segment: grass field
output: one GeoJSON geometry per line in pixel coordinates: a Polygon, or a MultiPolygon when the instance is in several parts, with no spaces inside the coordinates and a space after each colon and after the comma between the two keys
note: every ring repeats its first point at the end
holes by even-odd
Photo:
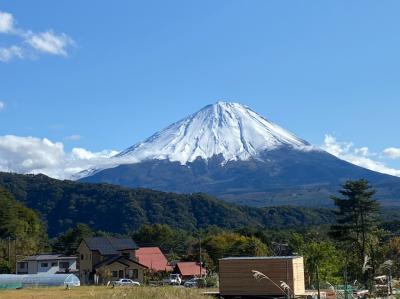
{"type": "Polygon", "coordinates": [[[0,299],[81,299],[89,298],[94,299],[156,299],[160,298],[167,299],[209,299],[213,297],[203,295],[204,289],[193,289],[170,287],[158,287],[112,288],[100,286],[83,286],[81,287],[73,288],[68,290],[56,287],[50,288],[38,288],[15,290],[0,290],[0,299]]]}

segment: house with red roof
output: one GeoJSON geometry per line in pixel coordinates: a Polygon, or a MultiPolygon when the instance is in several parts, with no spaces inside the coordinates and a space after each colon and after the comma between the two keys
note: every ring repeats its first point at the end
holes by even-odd
{"type": "Polygon", "coordinates": [[[173,270],[171,266],[168,263],[167,259],[160,249],[161,248],[155,247],[141,247],[135,251],[135,256],[139,263],[144,265],[148,267],[149,271],[154,273],[163,271],[170,272],[173,270]]]}
{"type": "Polygon", "coordinates": [[[207,273],[206,269],[199,264],[195,262],[178,262],[175,267],[173,271],[173,273],[180,274],[183,280],[187,280],[194,277],[205,276],[207,273]]]}

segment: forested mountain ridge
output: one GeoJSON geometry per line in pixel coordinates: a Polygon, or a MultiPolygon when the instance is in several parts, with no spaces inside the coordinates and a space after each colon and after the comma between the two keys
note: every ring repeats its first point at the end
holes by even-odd
{"type": "Polygon", "coordinates": [[[146,224],[160,223],[190,231],[213,226],[229,229],[234,229],[246,226],[257,227],[282,228],[316,225],[333,222],[334,218],[332,210],[319,208],[298,208],[284,206],[280,207],[257,208],[232,205],[204,194],[179,194],[143,189],[132,189],[106,184],[95,184],[53,179],[43,175],[25,175],[6,173],[0,173],[0,186],[6,189],[20,202],[32,209],[38,211],[47,224],[48,235],[53,236],[68,229],[79,222],[89,225],[92,229],[118,233],[127,233],[138,229],[141,225],[146,224]]]}
{"type": "Polygon", "coordinates": [[[44,225],[37,213],[31,209],[16,201],[8,191],[0,187],[0,273],[8,273],[10,270],[10,260],[6,261],[5,257],[10,257],[10,248],[12,252],[18,252],[19,254],[30,255],[41,251],[47,243],[47,237],[44,225]]]}

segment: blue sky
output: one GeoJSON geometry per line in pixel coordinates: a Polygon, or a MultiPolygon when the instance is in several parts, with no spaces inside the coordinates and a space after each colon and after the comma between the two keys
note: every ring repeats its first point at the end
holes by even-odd
{"type": "MultiPolygon", "coordinates": [[[[347,160],[367,159],[400,170],[400,138],[399,122],[400,100],[400,38],[399,1],[214,1],[17,1],[0,1],[0,103],[0,136],[45,138],[61,147],[64,155],[76,148],[96,153],[106,149],[121,150],[210,103],[221,99],[242,103],[315,145],[323,145],[347,160]]],[[[4,139],[10,156],[10,139],[4,139]]]]}

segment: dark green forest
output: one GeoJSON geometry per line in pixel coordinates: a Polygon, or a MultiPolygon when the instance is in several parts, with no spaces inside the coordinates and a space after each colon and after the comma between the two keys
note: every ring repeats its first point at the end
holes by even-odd
{"type": "Polygon", "coordinates": [[[170,260],[200,260],[199,256],[210,271],[218,271],[218,259],[225,256],[304,255],[306,281],[309,287],[315,286],[318,273],[321,280],[336,284],[344,283],[343,273],[367,287],[373,275],[384,274],[389,270],[384,265],[391,261],[390,271],[396,276],[400,276],[400,240],[398,236],[400,231],[399,211],[394,208],[381,208],[372,187],[365,181],[350,181],[343,185],[337,196],[329,199],[335,204],[335,209],[300,208],[287,206],[262,208],[246,207],[229,204],[204,194],[176,194],[144,189],[132,189],[106,184],[94,184],[55,180],[43,175],[23,175],[0,173],[0,272],[11,272],[16,261],[8,258],[8,244],[18,257],[46,251],[74,254],[82,238],[89,236],[115,235],[132,237],[140,246],[159,246],[170,260]],[[365,262],[369,266],[364,270],[365,262]]]}
{"type": "Polygon", "coordinates": [[[172,227],[189,231],[215,226],[226,229],[237,229],[245,226],[278,228],[301,227],[331,223],[335,219],[332,210],[326,209],[293,207],[285,206],[277,207],[257,208],[233,205],[216,199],[205,194],[181,194],[161,192],[147,189],[131,189],[114,185],[85,183],[52,179],[43,175],[23,175],[4,173],[0,173],[0,186],[9,191],[17,201],[38,212],[46,223],[47,231],[51,237],[72,227],[77,223],[84,223],[89,225],[92,229],[116,233],[126,233],[138,229],[145,224],[166,224],[172,227]]]}

